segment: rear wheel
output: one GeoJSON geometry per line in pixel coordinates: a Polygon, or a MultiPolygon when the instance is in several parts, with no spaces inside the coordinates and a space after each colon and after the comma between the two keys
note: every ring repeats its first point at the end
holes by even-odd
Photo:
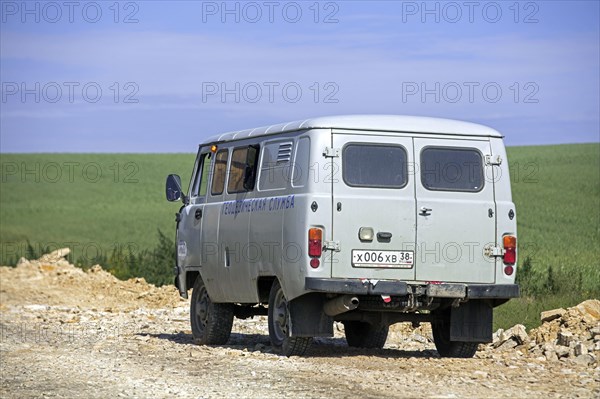
{"type": "Polygon", "coordinates": [[[290,337],[290,316],[287,299],[286,299],[280,284],[278,280],[275,280],[272,285],[269,298],[268,317],[269,336],[273,347],[280,351],[283,356],[291,356],[295,355],[300,356],[304,354],[312,343],[312,337],[290,337]]]}
{"type": "Polygon", "coordinates": [[[450,341],[450,321],[448,316],[442,319],[432,322],[432,331],[435,345],[437,350],[441,357],[466,358],[470,358],[474,356],[478,347],[478,343],[474,342],[454,341],[450,341]]]}
{"type": "Polygon", "coordinates": [[[343,321],[346,339],[349,346],[363,348],[376,348],[381,349],[385,344],[388,334],[389,326],[379,325],[373,325],[367,322],[353,321],[343,321]]]}
{"type": "Polygon", "coordinates": [[[213,303],[209,296],[202,278],[198,276],[195,282],[192,294],[190,306],[190,315],[192,332],[195,343],[202,345],[221,345],[227,343],[231,333],[234,314],[234,305],[227,303],[213,303]]]}

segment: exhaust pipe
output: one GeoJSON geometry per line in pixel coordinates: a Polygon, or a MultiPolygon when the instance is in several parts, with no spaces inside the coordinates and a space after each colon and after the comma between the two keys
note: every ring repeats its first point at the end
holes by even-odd
{"type": "Polygon", "coordinates": [[[335,316],[355,309],[359,306],[359,301],[357,297],[349,295],[344,295],[336,297],[330,300],[325,303],[323,309],[325,313],[329,316],[335,316]]]}

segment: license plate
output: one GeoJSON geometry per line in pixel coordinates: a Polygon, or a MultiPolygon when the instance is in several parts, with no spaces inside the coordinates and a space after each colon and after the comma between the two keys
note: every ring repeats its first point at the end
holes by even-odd
{"type": "Polygon", "coordinates": [[[352,250],[352,262],[353,266],[358,267],[389,268],[412,268],[414,252],[412,251],[394,251],[352,250]]]}

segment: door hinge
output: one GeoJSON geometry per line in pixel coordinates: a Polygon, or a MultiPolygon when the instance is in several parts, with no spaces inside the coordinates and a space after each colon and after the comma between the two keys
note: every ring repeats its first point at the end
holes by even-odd
{"type": "Polygon", "coordinates": [[[340,252],[341,250],[339,241],[324,241],[324,249],[329,250],[331,250],[335,252],[340,252]]]}
{"type": "Polygon", "coordinates": [[[485,161],[486,165],[499,165],[502,163],[502,159],[500,155],[492,156],[494,155],[486,155],[485,157],[485,161]]]}
{"type": "Polygon", "coordinates": [[[339,157],[340,155],[340,149],[338,148],[329,147],[325,147],[323,154],[326,157],[339,157]]]}
{"type": "Polygon", "coordinates": [[[485,256],[492,257],[501,257],[504,255],[505,251],[503,248],[489,245],[484,248],[484,252],[485,256]]]}

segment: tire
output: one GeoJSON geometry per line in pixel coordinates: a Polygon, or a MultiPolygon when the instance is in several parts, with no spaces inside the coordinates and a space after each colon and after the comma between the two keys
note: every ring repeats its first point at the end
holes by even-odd
{"type": "Polygon", "coordinates": [[[472,358],[476,352],[479,344],[475,342],[453,341],[450,340],[450,324],[449,317],[447,317],[442,320],[432,322],[432,329],[435,346],[438,352],[441,357],[460,358],[472,358]]]}
{"type": "Polygon", "coordinates": [[[344,325],[346,340],[350,347],[367,348],[375,348],[380,349],[384,346],[388,336],[389,326],[379,325],[373,325],[366,322],[354,321],[343,321],[344,325]]]}
{"type": "Polygon", "coordinates": [[[284,356],[302,356],[308,349],[312,342],[312,337],[291,337],[289,329],[290,323],[290,316],[288,304],[280,284],[278,280],[275,280],[271,288],[269,297],[268,318],[269,335],[272,346],[279,351],[284,356]]]}
{"type": "Polygon", "coordinates": [[[190,316],[193,338],[195,343],[201,345],[221,345],[226,344],[229,339],[232,329],[234,313],[234,305],[227,303],[213,303],[209,296],[202,278],[198,276],[195,282],[191,298],[190,309],[190,316]]]}

